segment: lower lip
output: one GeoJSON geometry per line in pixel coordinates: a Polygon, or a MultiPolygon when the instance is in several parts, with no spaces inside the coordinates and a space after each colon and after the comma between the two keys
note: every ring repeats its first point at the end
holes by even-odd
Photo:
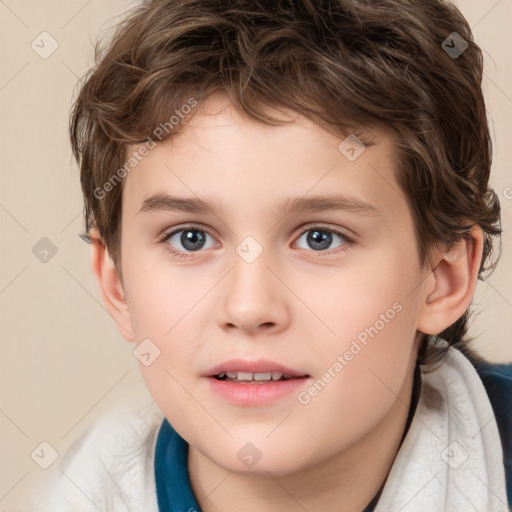
{"type": "Polygon", "coordinates": [[[287,397],[293,393],[298,393],[305,385],[309,378],[307,377],[296,378],[282,381],[271,381],[264,383],[239,383],[219,380],[213,377],[208,377],[209,384],[212,392],[229,402],[236,405],[249,407],[269,405],[287,397]]]}

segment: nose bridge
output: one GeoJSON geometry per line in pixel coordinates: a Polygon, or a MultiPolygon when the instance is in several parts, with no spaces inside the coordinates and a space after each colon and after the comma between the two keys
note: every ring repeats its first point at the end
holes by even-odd
{"type": "Polygon", "coordinates": [[[288,309],[282,284],[269,269],[272,265],[273,258],[271,251],[266,249],[253,237],[246,237],[236,248],[231,265],[231,270],[226,278],[220,311],[220,322],[224,325],[237,326],[244,330],[253,330],[263,326],[267,327],[271,325],[276,329],[288,323],[288,309]]]}
{"type": "Polygon", "coordinates": [[[272,290],[276,285],[269,279],[272,274],[267,267],[270,265],[270,250],[264,248],[252,237],[247,237],[236,248],[232,261],[233,268],[230,278],[230,287],[232,292],[242,300],[258,300],[258,297],[264,295],[273,295],[272,290]]]}

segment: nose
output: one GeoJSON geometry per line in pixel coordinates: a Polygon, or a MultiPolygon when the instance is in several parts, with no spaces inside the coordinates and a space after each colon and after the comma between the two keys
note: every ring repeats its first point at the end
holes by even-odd
{"type": "Polygon", "coordinates": [[[274,334],[285,330],[290,322],[289,292],[284,285],[276,276],[275,264],[270,271],[268,259],[264,251],[255,261],[248,263],[237,254],[234,255],[232,269],[223,281],[217,316],[218,322],[221,328],[227,331],[241,331],[248,335],[267,334],[274,334]]]}

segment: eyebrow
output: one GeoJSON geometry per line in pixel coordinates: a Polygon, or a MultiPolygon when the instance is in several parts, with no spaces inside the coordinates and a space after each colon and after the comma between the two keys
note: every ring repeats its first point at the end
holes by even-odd
{"type": "MultiPolygon", "coordinates": [[[[295,212],[311,212],[344,211],[371,216],[379,216],[380,212],[375,206],[369,203],[353,197],[341,195],[320,195],[316,196],[308,197],[289,198],[280,203],[276,208],[275,212],[280,215],[286,215],[295,212]]],[[[212,212],[220,215],[222,207],[222,203],[212,203],[198,197],[175,197],[160,193],[151,196],[143,201],[143,205],[137,213],[167,212],[174,212],[179,211],[193,213],[207,213],[212,212]]]]}

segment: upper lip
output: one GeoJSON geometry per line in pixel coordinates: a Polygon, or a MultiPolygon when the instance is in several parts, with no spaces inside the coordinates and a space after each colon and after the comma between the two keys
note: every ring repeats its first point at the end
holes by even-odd
{"type": "Polygon", "coordinates": [[[292,369],[273,361],[262,359],[252,361],[243,359],[232,359],[214,366],[206,372],[206,376],[210,377],[215,376],[223,372],[237,372],[258,373],[279,372],[292,377],[299,377],[310,376],[302,371],[292,369]]]}

